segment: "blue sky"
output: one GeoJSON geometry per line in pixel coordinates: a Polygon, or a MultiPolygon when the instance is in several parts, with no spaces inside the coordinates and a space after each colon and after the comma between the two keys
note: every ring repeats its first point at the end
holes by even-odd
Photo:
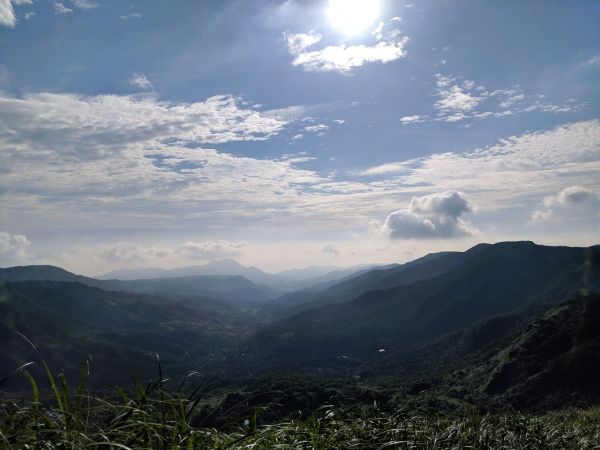
{"type": "Polygon", "coordinates": [[[351,1],[338,10],[333,0],[184,1],[0,0],[0,256],[3,265],[47,262],[90,274],[131,266],[179,266],[228,256],[270,270],[302,265],[405,261],[432,251],[465,248],[477,242],[522,239],[551,244],[586,245],[598,243],[600,215],[600,4],[596,1],[385,1],[353,0],[361,18],[374,17],[347,31],[351,1]]]}

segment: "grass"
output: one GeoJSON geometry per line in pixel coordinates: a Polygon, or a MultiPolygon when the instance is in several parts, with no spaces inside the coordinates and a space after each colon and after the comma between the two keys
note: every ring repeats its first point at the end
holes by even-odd
{"type": "Polygon", "coordinates": [[[400,410],[393,413],[380,411],[376,402],[372,407],[349,411],[325,405],[318,409],[313,416],[303,419],[283,419],[275,423],[262,423],[260,407],[249,417],[243,418],[234,414],[235,406],[220,415],[228,424],[219,430],[204,425],[210,414],[200,407],[209,389],[207,382],[192,389],[189,385],[194,373],[170,390],[171,382],[163,377],[161,363],[158,359],[158,378],[145,386],[137,382],[130,392],[119,389],[110,397],[102,398],[91,396],[84,383],[90,366],[84,361],[77,385],[71,389],[63,373],[55,377],[42,358],[49,389],[39,389],[37,381],[28,371],[30,364],[22,365],[13,375],[21,374],[29,380],[34,395],[31,400],[5,398],[0,404],[0,448],[11,449],[151,449],[155,450],[216,449],[505,449],[600,449],[600,408],[582,410],[570,409],[539,415],[526,415],[515,412],[494,415],[471,413],[461,416],[432,415],[415,411],[400,410]],[[48,398],[42,398],[41,391],[47,392],[48,398]]]}

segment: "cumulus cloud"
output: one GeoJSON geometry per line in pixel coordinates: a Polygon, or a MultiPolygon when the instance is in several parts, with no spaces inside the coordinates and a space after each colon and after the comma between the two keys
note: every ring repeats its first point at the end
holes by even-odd
{"type": "Polygon", "coordinates": [[[204,242],[188,242],[176,250],[177,253],[189,259],[202,260],[207,260],[238,256],[242,254],[244,248],[247,244],[244,242],[232,242],[224,240],[219,240],[213,241],[209,240],[204,242]]]}
{"type": "Polygon", "coordinates": [[[65,6],[63,3],[54,3],[54,7],[55,13],[59,15],[68,14],[73,12],[73,9],[65,6]]]}
{"type": "Polygon", "coordinates": [[[323,124],[316,124],[318,125],[306,126],[304,129],[304,131],[312,133],[322,133],[328,130],[330,126],[323,124]]]}
{"type": "Polygon", "coordinates": [[[406,56],[405,46],[408,41],[408,37],[402,37],[397,29],[393,29],[388,32],[383,32],[384,25],[382,22],[373,33],[378,41],[375,45],[349,45],[343,44],[326,46],[320,49],[308,51],[322,40],[322,36],[314,32],[284,35],[287,43],[290,54],[294,56],[292,65],[301,67],[306,71],[333,71],[345,74],[349,73],[354,69],[370,62],[386,63],[400,59],[406,56]]]}
{"type": "Polygon", "coordinates": [[[404,125],[424,122],[427,118],[429,116],[416,115],[412,115],[410,116],[406,116],[399,118],[400,122],[404,125]]]}
{"type": "Polygon", "coordinates": [[[93,1],[89,0],[71,0],[71,1],[76,8],[83,9],[91,9],[96,8],[100,5],[99,4],[93,1]]]}
{"type": "Polygon", "coordinates": [[[295,54],[299,54],[304,50],[316,44],[321,41],[322,37],[320,34],[311,31],[308,33],[302,33],[292,34],[284,33],[284,37],[287,43],[290,53],[295,54]]]}
{"type": "Polygon", "coordinates": [[[135,73],[128,80],[130,85],[138,87],[145,90],[152,89],[153,87],[152,83],[151,83],[145,75],[140,73],[135,73]]]}
{"type": "Polygon", "coordinates": [[[461,218],[464,213],[472,212],[472,206],[463,193],[456,191],[448,191],[446,192],[418,197],[413,197],[410,202],[408,208],[396,211],[388,215],[382,227],[382,231],[393,239],[449,238],[473,235],[476,231],[469,223],[461,218]]]}
{"type": "Polygon", "coordinates": [[[2,25],[10,27],[14,27],[16,23],[16,18],[14,12],[13,6],[10,0],[0,0],[0,25],[2,25]]]}
{"type": "Polygon", "coordinates": [[[0,231],[0,256],[4,264],[16,264],[21,263],[27,259],[28,255],[28,248],[30,247],[31,243],[25,235],[16,235],[0,231]]]}
{"type": "Polygon", "coordinates": [[[406,37],[394,42],[380,42],[373,46],[359,45],[348,46],[344,44],[333,46],[328,46],[322,49],[308,52],[299,53],[291,63],[295,66],[300,66],[307,71],[335,71],[341,73],[349,73],[355,68],[359,67],[368,62],[375,62],[386,63],[403,58],[406,54],[404,48],[408,40],[406,37]]]}
{"type": "Polygon", "coordinates": [[[480,212],[505,208],[517,205],[533,207],[536,198],[556,195],[556,185],[582,185],[594,192],[600,192],[600,179],[597,175],[600,171],[600,120],[592,120],[561,125],[552,129],[515,136],[500,140],[498,144],[465,153],[446,152],[415,159],[393,162],[361,171],[362,176],[375,176],[385,174],[388,179],[377,182],[379,186],[406,192],[417,189],[459,190],[469,193],[470,198],[477,203],[480,212]]]}
{"type": "Polygon", "coordinates": [[[600,196],[591,190],[581,186],[575,185],[563,189],[555,195],[552,195],[545,198],[542,203],[543,208],[537,210],[532,214],[531,223],[539,223],[555,219],[561,219],[567,217],[571,219],[576,218],[582,215],[589,215],[596,216],[600,210],[600,196]]]}

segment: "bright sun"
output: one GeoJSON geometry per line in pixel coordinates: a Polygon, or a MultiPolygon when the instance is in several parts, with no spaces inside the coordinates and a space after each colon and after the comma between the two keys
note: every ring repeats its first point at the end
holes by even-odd
{"type": "Polygon", "coordinates": [[[380,0],[329,0],[328,15],[330,22],[334,28],[349,36],[356,35],[367,29],[378,18],[380,11],[380,0]]]}

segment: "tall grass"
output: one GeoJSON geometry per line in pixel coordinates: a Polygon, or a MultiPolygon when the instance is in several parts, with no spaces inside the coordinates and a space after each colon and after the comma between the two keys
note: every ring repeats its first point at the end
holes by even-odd
{"type": "Polygon", "coordinates": [[[513,413],[497,415],[472,414],[461,417],[434,416],[407,411],[399,411],[393,414],[379,411],[376,404],[371,409],[353,412],[322,406],[312,417],[301,420],[282,420],[276,423],[261,423],[259,409],[250,417],[223,430],[205,427],[196,410],[209,388],[204,383],[184,394],[184,386],[193,376],[188,377],[171,390],[169,380],[163,378],[162,367],[158,360],[158,378],[145,386],[136,382],[130,393],[120,389],[110,398],[93,397],[86,389],[85,382],[89,367],[85,360],[77,385],[71,389],[63,373],[55,377],[42,359],[51,397],[42,400],[37,382],[28,370],[29,364],[16,370],[29,380],[33,394],[32,400],[5,400],[0,406],[0,449],[43,449],[47,450],[99,448],[112,449],[325,449],[600,449],[600,408],[587,410],[567,410],[536,416],[513,413]]]}

